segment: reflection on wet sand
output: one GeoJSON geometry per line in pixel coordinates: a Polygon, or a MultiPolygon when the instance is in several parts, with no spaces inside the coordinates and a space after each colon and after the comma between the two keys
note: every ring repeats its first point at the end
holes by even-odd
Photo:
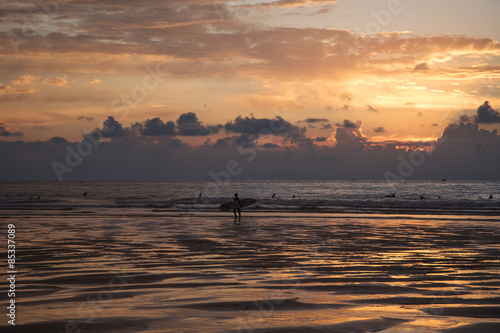
{"type": "Polygon", "coordinates": [[[17,224],[19,281],[17,285],[18,327],[1,327],[3,333],[21,329],[25,332],[142,332],[374,332],[492,332],[500,330],[499,260],[500,228],[498,220],[484,219],[404,218],[384,218],[293,215],[277,217],[247,216],[240,225],[233,225],[232,220],[206,214],[186,217],[175,216],[109,217],[56,216],[24,219],[12,218],[7,222],[17,224]]]}

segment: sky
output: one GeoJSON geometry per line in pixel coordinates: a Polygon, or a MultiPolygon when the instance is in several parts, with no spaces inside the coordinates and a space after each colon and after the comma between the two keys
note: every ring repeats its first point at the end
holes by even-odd
{"type": "Polygon", "coordinates": [[[116,180],[337,179],[500,179],[500,54],[500,2],[491,0],[468,1],[464,0],[267,0],[251,1],[197,0],[144,1],[120,0],[49,0],[45,1],[9,1],[0,11],[0,180],[116,180]]]}

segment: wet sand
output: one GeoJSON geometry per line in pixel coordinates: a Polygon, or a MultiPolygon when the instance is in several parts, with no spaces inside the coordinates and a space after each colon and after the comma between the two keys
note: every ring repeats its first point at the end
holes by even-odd
{"type": "Polygon", "coordinates": [[[186,216],[175,215],[94,216],[75,213],[67,216],[15,216],[3,219],[3,229],[9,222],[16,225],[17,262],[16,301],[16,328],[1,322],[1,332],[144,332],[382,332],[386,333],[447,332],[500,332],[500,219],[490,217],[398,216],[359,216],[353,217],[319,214],[247,215],[238,226],[229,215],[205,213],[186,216]]]}

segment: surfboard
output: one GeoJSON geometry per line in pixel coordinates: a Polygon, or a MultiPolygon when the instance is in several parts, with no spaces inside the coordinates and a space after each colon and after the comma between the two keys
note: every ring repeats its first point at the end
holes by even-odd
{"type": "Polygon", "coordinates": [[[256,201],[255,199],[241,199],[241,207],[240,206],[238,202],[239,201],[230,201],[223,204],[219,207],[221,211],[228,211],[233,210],[238,208],[245,207],[249,206],[257,202],[256,201]]]}

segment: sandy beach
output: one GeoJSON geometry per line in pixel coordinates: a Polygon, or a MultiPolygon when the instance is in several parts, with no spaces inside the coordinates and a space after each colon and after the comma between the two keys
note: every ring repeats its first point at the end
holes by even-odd
{"type": "Polygon", "coordinates": [[[73,212],[66,215],[47,212],[46,215],[13,214],[3,219],[2,226],[5,230],[8,223],[16,225],[17,270],[16,291],[16,326],[8,325],[5,316],[0,328],[2,332],[294,332],[454,332],[496,332],[500,330],[500,280],[499,261],[500,227],[498,218],[482,216],[340,215],[297,213],[274,214],[253,212],[245,215],[238,226],[229,215],[221,213],[96,215],[73,212]]]}

